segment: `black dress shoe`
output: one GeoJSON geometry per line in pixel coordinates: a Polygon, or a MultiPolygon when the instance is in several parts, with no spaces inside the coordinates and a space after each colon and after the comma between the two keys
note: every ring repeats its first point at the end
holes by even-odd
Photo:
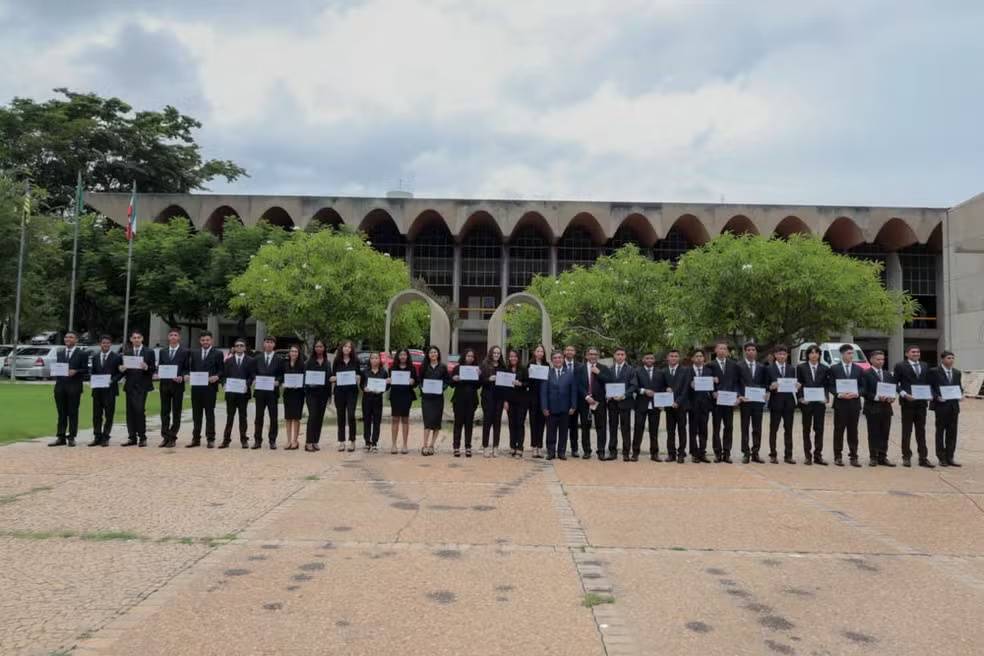
{"type": "Polygon", "coordinates": [[[724,455],[723,458],[723,462],[727,464],[732,464],[732,461],[730,455],[724,455]]]}
{"type": "Polygon", "coordinates": [[[565,461],[568,459],[566,455],[565,454],[561,454],[556,457],[560,460],[564,460],[565,461]]]}
{"type": "Polygon", "coordinates": [[[618,455],[618,451],[617,450],[615,451],[609,451],[608,458],[610,460],[617,460],[618,455]]]}
{"type": "Polygon", "coordinates": [[[248,440],[240,440],[241,448],[245,449],[249,449],[249,444],[248,440]]]}
{"type": "Polygon", "coordinates": [[[878,459],[878,465],[881,466],[893,468],[897,465],[884,457],[878,459]]]}
{"type": "Polygon", "coordinates": [[[784,462],[787,464],[796,464],[796,460],[790,456],[786,456],[788,457],[784,457],[784,462]]]}
{"type": "Polygon", "coordinates": [[[277,449],[277,445],[276,442],[272,441],[269,444],[269,449],[271,450],[275,450],[277,449]]]}
{"type": "Polygon", "coordinates": [[[130,438],[126,441],[122,443],[121,442],[121,446],[125,447],[138,445],[138,440],[134,438],[130,438]]]}
{"type": "Polygon", "coordinates": [[[949,460],[948,463],[950,467],[955,467],[959,468],[963,465],[953,460],[949,460]]]}
{"type": "Polygon", "coordinates": [[[870,460],[869,458],[869,465],[870,467],[874,467],[878,466],[878,462],[875,458],[871,458],[870,460]]]}
{"type": "Polygon", "coordinates": [[[170,444],[170,439],[166,436],[158,446],[158,448],[167,448],[170,444]]]}
{"type": "Polygon", "coordinates": [[[946,459],[942,458],[938,458],[938,463],[940,467],[948,467],[949,463],[946,459]]]}
{"type": "Polygon", "coordinates": [[[227,440],[225,440],[217,447],[220,449],[226,449],[230,447],[231,441],[227,440]]]}
{"type": "Polygon", "coordinates": [[[698,457],[698,461],[701,463],[709,464],[711,462],[707,457],[707,456],[702,454],[698,457]]]}
{"type": "Polygon", "coordinates": [[[820,456],[814,456],[813,460],[815,465],[827,466],[829,463],[826,461],[820,456]]]}
{"type": "Polygon", "coordinates": [[[684,455],[678,455],[677,459],[677,463],[680,464],[684,464],[686,460],[686,456],[684,455]]]}
{"type": "Polygon", "coordinates": [[[803,464],[809,466],[813,465],[814,464],[812,458],[809,456],[807,456],[803,464]]]}
{"type": "Polygon", "coordinates": [[[903,457],[902,466],[907,468],[911,467],[911,458],[905,457],[903,457]]]}
{"type": "Polygon", "coordinates": [[[590,460],[591,456],[591,454],[590,452],[586,452],[580,457],[585,460],[590,460]]]}
{"type": "Polygon", "coordinates": [[[211,449],[215,448],[215,441],[213,440],[208,440],[206,446],[206,448],[211,449]]]}
{"type": "Polygon", "coordinates": [[[626,454],[623,454],[623,461],[628,462],[630,461],[630,456],[628,453],[624,453],[626,454]]]}
{"type": "Polygon", "coordinates": [[[545,459],[548,460],[554,460],[556,456],[554,454],[550,454],[548,453],[545,459]]]}
{"type": "Polygon", "coordinates": [[[750,456],[748,454],[744,454],[742,457],[742,463],[745,464],[749,464],[751,460],[750,456]]]}
{"type": "Polygon", "coordinates": [[[147,445],[147,438],[145,437],[141,437],[138,442],[138,446],[141,447],[146,447],[147,445]]]}
{"type": "Polygon", "coordinates": [[[251,448],[255,450],[261,448],[263,443],[259,440],[254,440],[254,442],[251,448]]]}
{"type": "Polygon", "coordinates": [[[75,447],[76,443],[74,438],[67,438],[67,446],[70,447],[75,447]]]}
{"type": "Polygon", "coordinates": [[[761,464],[765,464],[761,458],[758,454],[753,454],[751,457],[752,462],[761,464]]]}
{"type": "Polygon", "coordinates": [[[104,437],[101,442],[100,446],[103,447],[108,447],[110,442],[110,438],[108,437],[104,437]]]}
{"type": "Polygon", "coordinates": [[[843,467],[844,463],[842,458],[838,456],[835,456],[834,463],[836,466],[843,467]]]}
{"type": "Polygon", "coordinates": [[[66,438],[62,437],[58,437],[47,445],[50,447],[65,446],[67,443],[66,438]]]}
{"type": "Polygon", "coordinates": [[[858,457],[854,456],[856,457],[850,457],[849,460],[850,466],[855,467],[861,467],[860,463],[859,462],[858,457]]]}
{"type": "Polygon", "coordinates": [[[101,446],[102,442],[102,438],[97,436],[91,442],[86,445],[89,447],[94,447],[101,446]]]}
{"type": "Polygon", "coordinates": [[[715,454],[713,462],[715,463],[719,463],[723,462],[723,458],[720,454],[715,454]]]}
{"type": "Polygon", "coordinates": [[[575,450],[572,450],[571,453],[571,457],[575,459],[576,459],[580,457],[580,452],[575,450]]]}
{"type": "Polygon", "coordinates": [[[662,462],[662,458],[657,454],[650,456],[650,459],[655,462],[662,462]]]}
{"type": "Polygon", "coordinates": [[[918,463],[919,466],[925,468],[931,469],[936,467],[927,459],[920,459],[918,463]]]}
{"type": "Polygon", "coordinates": [[[199,447],[201,442],[199,438],[193,438],[193,439],[189,444],[185,445],[185,448],[194,448],[199,447]]]}
{"type": "Polygon", "coordinates": [[[633,454],[632,456],[631,454],[630,460],[633,462],[638,462],[639,460],[639,455],[637,454],[633,454]]]}
{"type": "Polygon", "coordinates": [[[769,462],[772,464],[778,464],[778,460],[777,456],[773,455],[769,455],[769,462]]]}

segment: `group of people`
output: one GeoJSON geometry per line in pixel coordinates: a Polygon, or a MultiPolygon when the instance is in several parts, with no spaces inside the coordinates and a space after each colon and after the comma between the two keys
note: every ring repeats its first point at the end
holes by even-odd
{"type": "Polygon", "coordinates": [[[145,401],[157,378],[161,403],[161,447],[176,447],[186,387],[190,387],[193,427],[190,447],[216,448],[215,410],[220,383],[224,388],[227,416],[220,448],[229,448],[236,428],[242,448],[261,449],[265,423],[269,448],[277,449],[279,406],[282,400],[288,450],[299,449],[303,410],[307,408],[304,450],[318,452],[327,404],[336,404],[338,451],[356,450],[356,407],[361,395],[364,449],[378,451],[385,395],[391,408],[391,454],[407,454],[411,408],[419,393],[423,426],[422,456],[434,455],[444,422],[445,389],[451,388],[453,456],[472,457],[476,409],[482,407],[481,446],[484,457],[498,457],[504,416],[511,457],[524,457],[528,424],[532,457],[566,460],[569,455],[586,459],[638,461],[647,434],[650,460],[684,463],[688,455],[694,463],[711,462],[707,449],[709,432],[714,463],[731,463],[735,413],[739,416],[742,462],[761,462],[764,409],[769,408],[769,462],[779,463],[778,436],[782,427],[784,463],[797,464],[792,452],[795,409],[800,409],[804,465],[828,465],[823,456],[826,409],[833,398],[833,463],[843,467],[845,435],[848,465],[860,467],[858,428],[862,413],[867,421],[869,466],[896,466],[888,457],[888,442],[896,402],[900,405],[902,465],[912,466],[911,437],[915,433],[917,465],[931,468],[926,437],[927,409],[935,411],[935,456],[941,466],[961,466],[955,459],[962,373],[954,367],[954,353],[944,351],[936,368],[921,361],[919,347],[908,346],[904,360],[888,371],[884,351],[871,352],[867,369],[855,363],[851,345],[841,346],[839,362],[829,366],[820,361],[820,348],[809,346],[805,363],[790,363],[786,346],[772,348],[770,362],[762,362],[755,342],[743,344],[743,357],[732,360],[728,341],[716,342],[711,358],[702,348],[693,350],[686,365],[677,349],[667,352],[665,366],[657,366],[655,353],[644,353],[639,364],[629,364],[625,349],[615,348],[613,365],[601,364],[597,348],[588,348],[581,363],[573,346],[548,354],[541,344],[524,364],[519,351],[492,346],[481,360],[473,349],[464,349],[457,366],[449,370],[438,347],[430,346],[418,372],[407,349],[398,351],[388,369],[377,352],[362,366],[351,341],[342,342],[331,359],[323,340],[316,341],[308,358],[293,344],[285,358],[275,352],[276,339],[267,336],[261,352],[251,356],[240,338],[228,358],[213,345],[211,333],[202,332],[197,349],[182,345],[180,332],[172,329],[158,354],[143,345],[143,333],[134,330],[122,354],[111,352],[111,339],[105,335],[91,360],[76,344],[76,334],[69,332],[59,353],[54,394],[58,413],[57,439],[50,446],[75,445],[83,375],[88,369],[92,389],[94,446],[108,446],[120,380],[126,393],[127,446],[147,446],[145,401]],[[248,440],[247,406],[251,397],[255,402],[253,441],[248,440]],[[665,451],[660,450],[659,427],[665,414],[665,451]]]}

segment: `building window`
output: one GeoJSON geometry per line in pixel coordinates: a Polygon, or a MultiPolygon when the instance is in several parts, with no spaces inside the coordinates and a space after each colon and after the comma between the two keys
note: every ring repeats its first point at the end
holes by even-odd
{"type": "Polygon", "coordinates": [[[612,254],[620,248],[628,244],[635,244],[643,255],[650,256],[649,252],[642,244],[635,231],[625,225],[621,225],[617,230],[613,237],[606,246],[605,250],[606,254],[612,254]]]}
{"type": "Polygon", "coordinates": [[[567,229],[558,244],[558,271],[562,272],[571,269],[575,264],[587,267],[593,265],[599,254],[600,250],[593,242],[590,232],[583,227],[575,226],[567,229]]]}
{"type": "Polygon", "coordinates": [[[392,221],[385,221],[379,223],[367,231],[367,238],[374,249],[379,252],[389,254],[392,258],[404,260],[406,255],[406,240],[392,221]]]}
{"type": "Polygon", "coordinates": [[[655,260],[662,261],[669,261],[671,265],[675,265],[681,256],[691,249],[692,245],[678,228],[674,226],[670,230],[664,239],[657,240],[652,249],[652,255],[655,260]]]}
{"type": "Polygon", "coordinates": [[[869,243],[865,242],[849,249],[834,249],[835,251],[845,255],[859,259],[880,263],[882,267],[880,275],[883,286],[887,286],[887,272],[885,267],[887,258],[887,254],[882,247],[875,243],[869,243]]]}
{"type": "Polygon", "coordinates": [[[493,226],[478,226],[469,232],[462,243],[462,287],[499,287],[501,278],[501,264],[502,252],[501,239],[493,226]]]}
{"type": "Polygon", "coordinates": [[[445,226],[441,224],[427,227],[419,234],[413,244],[413,257],[412,261],[414,278],[422,278],[426,284],[436,291],[443,294],[450,290],[453,283],[453,245],[451,235],[445,226]]]}
{"type": "Polygon", "coordinates": [[[920,305],[920,310],[917,316],[910,325],[912,328],[929,329],[937,327],[937,267],[939,254],[932,252],[923,244],[916,244],[898,251],[902,275],[902,287],[911,294],[920,305]]]}
{"type": "Polygon", "coordinates": [[[550,270],[550,256],[548,240],[533,228],[525,228],[518,233],[510,240],[509,249],[509,292],[525,290],[536,275],[548,275],[550,270]]]}

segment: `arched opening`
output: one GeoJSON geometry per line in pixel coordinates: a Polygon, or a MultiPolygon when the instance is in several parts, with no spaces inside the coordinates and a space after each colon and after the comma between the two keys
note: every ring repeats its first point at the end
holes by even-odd
{"type": "Polygon", "coordinates": [[[627,244],[635,244],[643,254],[648,254],[652,246],[657,240],[657,235],[654,229],[646,217],[638,213],[633,213],[626,217],[619,226],[614,235],[607,245],[606,252],[612,253],[627,244]]]}
{"type": "Polygon", "coordinates": [[[873,262],[878,262],[883,266],[880,275],[883,286],[887,284],[887,271],[885,267],[887,259],[887,254],[884,249],[879,244],[875,243],[862,242],[850,248],[844,249],[833,248],[837,252],[855,258],[873,262]]]}
{"type": "Polygon", "coordinates": [[[590,213],[580,213],[571,220],[558,242],[558,273],[571,269],[576,265],[587,267],[593,265],[603,249],[601,245],[605,243],[603,230],[597,220],[590,213]]]}
{"type": "Polygon", "coordinates": [[[934,229],[927,240],[927,247],[930,252],[941,253],[943,244],[942,235],[942,221],[934,229]]]}
{"type": "Polygon", "coordinates": [[[692,214],[686,214],[677,218],[670,230],[677,229],[680,233],[692,247],[700,246],[706,243],[710,240],[710,236],[702,221],[692,214]]]}
{"type": "Polygon", "coordinates": [[[875,242],[881,245],[888,251],[896,251],[917,243],[918,239],[910,226],[902,220],[897,218],[892,218],[883,225],[875,238],[875,242]]]}
{"type": "Polygon", "coordinates": [[[273,226],[279,227],[285,230],[292,230],[295,224],[289,214],[282,208],[278,206],[273,206],[266,210],[261,217],[260,221],[268,223],[273,226]]]}
{"type": "Polygon", "coordinates": [[[830,244],[831,249],[842,252],[864,243],[863,234],[859,227],[851,218],[845,217],[839,217],[829,226],[824,235],[823,240],[830,244]]]}
{"type": "Polygon", "coordinates": [[[808,235],[812,233],[809,228],[799,217],[793,216],[787,216],[777,225],[774,231],[774,235],[780,238],[787,239],[794,234],[808,235]]]}
{"type": "Polygon", "coordinates": [[[452,298],[454,249],[452,236],[448,227],[438,213],[428,210],[420,215],[411,227],[412,275],[414,279],[421,278],[435,293],[448,299],[452,298]]]}
{"type": "Polygon", "coordinates": [[[478,212],[469,217],[463,228],[461,244],[461,283],[460,296],[464,310],[463,315],[470,319],[488,319],[492,311],[501,301],[502,237],[491,215],[485,212],[478,212]]]}
{"type": "Polygon", "coordinates": [[[190,215],[180,205],[172,204],[167,207],[159,213],[154,219],[154,223],[168,223],[171,219],[180,217],[190,220],[190,215]]]}
{"type": "Polygon", "coordinates": [[[393,219],[384,209],[374,209],[366,215],[360,225],[360,229],[366,236],[371,246],[376,250],[397,259],[405,259],[407,251],[407,242],[393,219]]]}
{"type": "Polygon", "coordinates": [[[416,289],[408,289],[394,295],[389,300],[385,313],[384,344],[384,350],[389,353],[392,349],[391,338],[392,321],[398,309],[407,304],[417,301],[424,301],[430,309],[430,326],[429,341],[438,347],[445,356],[449,353],[451,333],[450,319],[442,307],[426,294],[416,289]]]}
{"type": "MultiPolygon", "coordinates": [[[[308,229],[316,230],[326,228],[337,229],[341,227],[344,223],[343,219],[337,211],[330,207],[326,207],[318,210],[313,216],[308,225],[308,229]]],[[[386,213],[382,210],[373,210],[376,211],[386,213]]]]}
{"type": "Polygon", "coordinates": [[[678,225],[674,225],[669,231],[664,239],[659,240],[654,244],[651,252],[653,259],[668,262],[672,265],[676,264],[680,257],[694,246],[683,232],[678,225]]]}
{"type": "Polygon", "coordinates": [[[509,294],[496,309],[489,320],[486,345],[498,344],[503,346],[508,343],[505,324],[505,316],[509,308],[525,304],[532,306],[539,310],[540,318],[541,340],[549,357],[552,350],[552,324],[548,313],[542,301],[534,295],[524,292],[509,294]]]}
{"type": "Polygon", "coordinates": [[[536,275],[548,275],[550,271],[550,241],[549,236],[539,224],[529,223],[513,232],[509,242],[509,293],[519,292],[527,288],[536,275]]]}
{"type": "Polygon", "coordinates": [[[407,232],[407,237],[410,242],[416,241],[418,235],[423,231],[436,225],[441,225],[450,235],[450,229],[448,223],[440,213],[431,209],[422,212],[414,219],[407,232]]]}
{"type": "Polygon", "coordinates": [[[721,234],[730,233],[736,236],[747,235],[745,234],[758,235],[758,229],[750,219],[743,215],[736,215],[729,220],[722,229],[721,234]]]}
{"type": "Polygon", "coordinates": [[[211,213],[204,226],[205,230],[212,233],[221,239],[226,221],[234,220],[242,222],[238,212],[229,206],[224,205],[217,208],[211,213]]]}

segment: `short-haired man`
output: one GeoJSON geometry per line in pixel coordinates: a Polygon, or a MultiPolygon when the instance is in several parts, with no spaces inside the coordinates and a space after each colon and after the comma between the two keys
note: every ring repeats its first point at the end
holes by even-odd
{"type": "Polygon", "coordinates": [[[885,352],[876,349],[869,354],[870,369],[865,372],[863,379],[864,413],[867,425],[869,453],[869,466],[896,467],[887,457],[889,437],[892,419],[895,394],[887,395],[878,393],[878,385],[882,383],[892,385],[893,391],[897,385],[893,374],[885,369],[885,352]]]}
{"type": "Polygon", "coordinates": [[[91,447],[105,447],[109,445],[111,431],[114,422],[116,401],[118,394],[118,381],[122,375],[119,369],[122,360],[119,354],[111,350],[112,344],[111,336],[103,335],[100,339],[100,347],[98,352],[91,357],[90,372],[92,376],[103,375],[110,376],[109,387],[92,388],[93,440],[87,445],[91,447]]]}
{"type": "Polygon", "coordinates": [[[710,370],[705,363],[706,356],[703,349],[696,349],[691,353],[690,398],[688,416],[691,458],[694,463],[709,463],[706,452],[708,436],[708,421],[715,404],[712,391],[696,391],[694,379],[698,377],[710,377],[710,370]]]}
{"type": "Polygon", "coordinates": [[[861,409],[860,392],[862,369],[853,362],[854,353],[853,346],[849,344],[842,344],[839,349],[841,362],[834,364],[829,370],[829,393],[833,395],[834,423],[834,463],[838,466],[844,466],[843,457],[844,434],[846,429],[850,466],[860,467],[858,460],[858,425],[861,409]],[[858,393],[850,392],[838,393],[836,387],[838,380],[854,380],[858,393]]]}
{"type": "Polygon", "coordinates": [[[744,465],[750,462],[763,463],[760,455],[764,401],[753,401],[746,398],[746,388],[760,388],[764,390],[767,386],[767,374],[766,367],[759,363],[757,345],[750,340],[743,345],[744,357],[737,365],[739,376],[739,394],[741,401],[739,406],[741,438],[741,446],[744,465]],[[751,433],[751,443],[749,443],[749,433],[751,433]]]}
{"type": "Polygon", "coordinates": [[[574,377],[573,369],[568,370],[564,365],[564,355],[558,351],[551,355],[551,366],[548,379],[541,384],[540,389],[542,411],[547,420],[546,438],[547,452],[547,460],[557,459],[566,460],[567,420],[576,412],[577,400],[577,387],[574,377]]]}
{"type": "Polygon", "coordinates": [[[124,363],[119,368],[123,375],[126,398],[126,419],[128,434],[128,440],[120,445],[125,447],[135,445],[147,447],[146,424],[146,399],[149,392],[153,390],[153,374],[156,369],[156,361],[154,351],[143,344],[145,338],[140,330],[133,330],[130,336],[130,344],[123,352],[124,363]],[[125,363],[128,357],[140,359],[140,367],[127,367],[125,363]]]}
{"type": "Polygon", "coordinates": [[[666,419],[668,462],[675,460],[680,464],[685,462],[687,450],[687,428],[688,410],[690,402],[692,372],[690,368],[682,366],[680,362],[680,352],[676,349],[670,349],[666,355],[667,365],[663,372],[666,383],[666,391],[673,393],[674,397],[673,405],[666,409],[666,419]]]}
{"type": "MultiPolygon", "coordinates": [[[[715,358],[709,363],[710,374],[715,380],[715,391],[713,395],[716,400],[718,391],[740,392],[740,381],[737,363],[729,357],[730,347],[728,341],[720,340],[715,345],[715,358]]],[[[731,463],[731,452],[733,440],[733,430],[734,408],[730,406],[719,405],[715,404],[713,410],[713,446],[715,454],[715,462],[731,463]]]]}
{"type": "Polygon", "coordinates": [[[902,425],[901,447],[904,467],[911,467],[911,438],[914,427],[917,446],[919,467],[932,468],[935,466],[929,461],[925,430],[928,400],[913,398],[912,385],[930,386],[928,365],[920,360],[921,352],[919,346],[911,345],[906,348],[904,361],[896,364],[893,373],[899,385],[902,425]]]}
{"type": "Polygon", "coordinates": [[[245,354],[245,341],[240,338],[234,341],[233,354],[226,359],[223,366],[223,382],[225,386],[225,395],[227,414],[223,441],[219,447],[221,449],[229,447],[235,419],[238,413],[238,425],[241,448],[248,448],[247,424],[247,408],[250,395],[250,389],[255,373],[255,364],[252,358],[245,354]],[[245,392],[229,391],[230,379],[237,379],[245,382],[245,392]]]}
{"type": "Polygon", "coordinates": [[[658,431],[660,420],[661,408],[652,406],[652,400],[655,393],[660,392],[665,392],[668,386],[663,371],[655,366],[655,355],[651,353],[644,353],[642,361],[642,365],[636,369],[634,385],[637,391],[635,402],[635,424],[633,433],[632,444],[631,461],[638,461],[645,427],[648,420],[650,460],[660,462],[658,442],[658,431]]]}
{"type": "Polygon", "coordinates": [[[276,345],[276,338],[268,335],[264,339],[262,344],[263,352],[255,357],[255,375],[273,378],[274,390],[266,390],[254,389],[255,418],[253,450],[261,447],[265,415],[269,417],[268,442],[270,449],[276,449],[276,442],[278,434],[278,408],[279,388],[283,378],[285,366],[282,358],[273,351],[276,345]]]}
{"type": "Polygon", "coordinates": [[[618,435],[621,433],[623,460],[628,462],[631,458],[631,414],[634,403],[635,391],[635,374],[633,369],[626,360],[627,356],[625,349],[618,346],[614,352],[614,363],[611,369],[611,377],[608,384],[624,384],[624,394],[615,396],[607,399],[607,409],[609,425],[609,455],[612,459],[617,458],[618,435]]]}
{"type": "Polygon", "coordinates": [[[813,344],[807,348],[807,361],[797,365],[797,379],[800,386],[798,394],[802,416],[802,422],[804,453],[804,465],[810,465],[816,464],[825,466],[829,464],[822,458],[824,426],[827,396],[828,367],[819,361],[821,352],[817,345],[813,344]],[[805,394],[805,388],[822,388],[824,401],[807,401],[805,394]],[[811,441],[811,427],[813,439],[811,441]]]}
{"type": "Polygon", "coordinates": [[[223,355],[213,344],[213,334],[204,330],[199,337],[199,348],[191,349],[188,382],[191,382],[191,396],[193,416],[193,439],[185,448],[194,448],[200,446],[204,419],[207,448],[214,448],[216,434],[215,421],[215,410],[219,380],[223,372],[223,355]],[[194,373],[207,374],[204,384],[196,385],[192,379],[194,373]]]}
{"type": "Polygon", "coordinates": [[[181,345],[181,332],[176,328],[171,328],[167,335],[168,345],[160,349],[158,353],[158,366],[173,366],[177,368],[175,378],[159,378],[159,389],[161,408],[161,433],[163,440],[159,446],[167,448],[176,446],[178,432],[180,428],[184,394],[185,390],[185,378],[189,372],[189,350],[181,345]]]}
{"type": "Polygon", "coordinates": [[[586,361],[575,368],[577,388],[577,406],[581,433],[582,459],[590,459],[592,451],[590,433],[592,424],[595,425],[597,453],[599,460],[605,461],[607,457],[607,420],[604,383],[610,379],[610,370],[598,362],[599,352],[597,348],[591,346],[585,353],[586,361]]]}
{"type": "MultiPolygon", "coordinates": [[[[83,377],[88,365],[88,356],[77,344],[77,334],[69,330],[64,337],[65,349],[59,349],[56,355],[56,363],[67,364],[68,372],[66,376],[57,376],[54,387],[54,397],[57,413],[56,439],[47,445],[53,447],[66,445],[74,448],[78,427],[79,408],[83,391],[83,377]]],[[[11,367],[14,367],[16,351],[11,354],[11,367]]]]}
{"type": "Polygon", "coordinates": [[[778,392],[779,381],[783,379],[796,379],[796,372],[794,367],[788,363],[788,348],[782,344],[773,348],[773,363],[767,367],[767,383],[770,390],[768,404],[770,412],[769,442],[770,448],[769,458],[771,463],[778,464],[777,441],[777,435],[780,423],[783,427],[784,437],[784,462],[788,464],[796,464],[793,454],[793,422],[796,405],[796,392],[778,392]]]}
{"type": "Polygon", "coordinates": [[[943,398],[942,387],[956,387],[962,397],[961,371],[954,367],[955,356],[953,352],[945,349],[941,355],[941,361],[939,366],[931,370],[929,378],[933,391],[933,399],[932,408],[935,414],[935,431],[936,455],[941,467],[962,467],[954,458],[957,440],[958,423],[960,408],[960,398],[943,398]]]}
{"type": "MultiPolygon", "coordinates": [[[[572,457],[577,458],[579,453],[578,446],[578,436],[579,418],[583,419],[577,412],[574,416],[569,417],[568,426],[568,438],[572,457]]],[[[563,362],[564,369],[576,375],[578,365],[576,360],[577,350],[573,344],[567,344],[563,350],[563,362]]],[[[581,421],[582,438],[584,429],[590,430],[590,425],[586,425],[581,421]]]]}

